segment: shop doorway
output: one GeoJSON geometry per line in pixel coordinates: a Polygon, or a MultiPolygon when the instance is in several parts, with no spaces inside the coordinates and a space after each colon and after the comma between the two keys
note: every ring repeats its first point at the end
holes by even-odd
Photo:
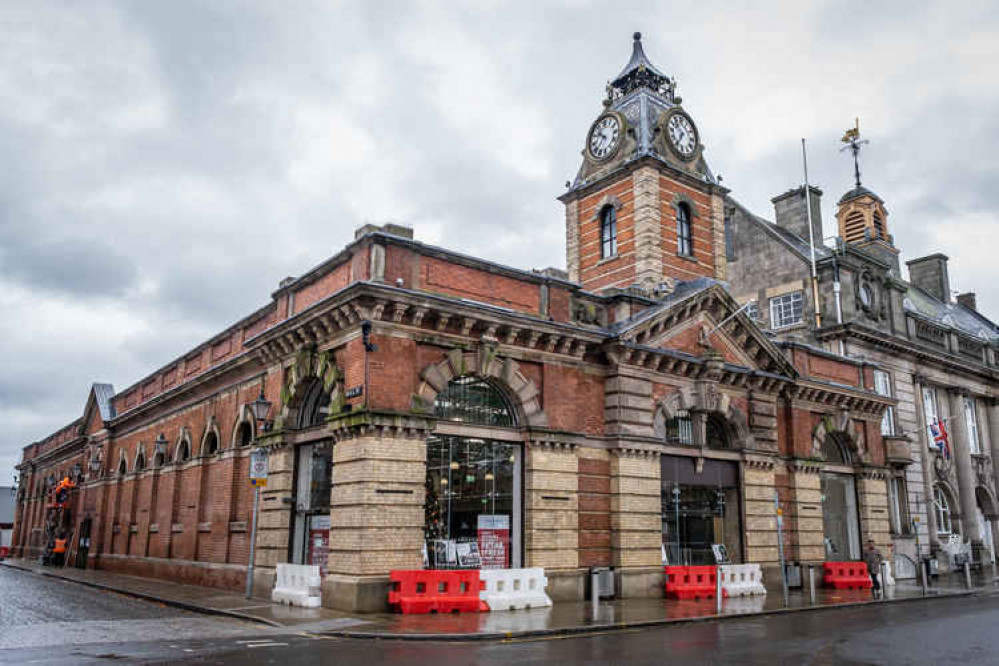
{"type": "Polygon", "coordinates": [[[733,563],[742,562],[742,535],[738,464],[730,461],[706,460],[674,456],[661,456],[662,539],[665,563],[672,565],[708,565],[717,563],[717,557],[723,553],[733,563]]]}
{"type": "Polygon", "coordinates": [[[332,480],[332,446],[330,442],[300,445],[297,452],[296,471],[296,496],[292,535],[292,563],[298,564],[319,565],[322,575],[326,574],[330,535],[330,507],[332,480]]]}
{"type": "Polygon", "coordinates": [[[859,523],[854,476],[847,474],[824,472],[821,475],[821,495],[823,515],[823,527],[826,561],[860,560],[860,546],[859,523]]]}
{"type": "Polygon", "coordinates": [[[92,518],[85,518],[81,523],[78,537],[75,564],[76,568],[85,569],[89,552],[92,526],[92,518]]]}

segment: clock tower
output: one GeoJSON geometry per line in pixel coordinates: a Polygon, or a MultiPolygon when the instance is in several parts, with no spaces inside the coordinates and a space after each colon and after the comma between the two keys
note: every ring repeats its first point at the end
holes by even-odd
{"type": "Polygon", "coordinates": [[[570,278],[590,291],[638,286],[651,293],[655,289],[671,290],[675,281],[706,277],[725,278],[723,198],[728,191],[720,185],[704,159],[704,148],[696,123],[683,107],[674,80],[652,64],[644,52],[640,33],[635,33],[631,59],[617,77],[608,83],[602,110],[597,114],[586,136],[579,173],[560,199],[566,206],[567,266],[570,278]]]}

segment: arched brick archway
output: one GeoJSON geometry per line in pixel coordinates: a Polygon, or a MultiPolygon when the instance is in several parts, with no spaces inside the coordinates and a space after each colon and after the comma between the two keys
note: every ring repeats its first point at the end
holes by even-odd
{"type": "Polygon", "coordinates": [[[683,387],[667,394],[660,399],[656,406],[653,419],[653,432],[657,438],[662,439],[666,436],[666,426],[669,421],[685,412],[689,413],[697,411],[716,417],[724,425],[731,448],[743,448],[752,445],[755,441],[745,413],[733,404],[727,394],[716,391],[706,391],[704,396],[699,396],[693,387],[683,387]]]}
{"type": "Polygon", "coordinates": [[[420,373],[422,381],[411,400],[411,406],[414,411],[427,414],[434,414],[437,395],[445,389],[450,381],[459,377],[471,376],[490,380],[504,388],[517,414],[517,424],[532,426],[548,426],[548,417],[541,407],[540,392],[535,383],[520,372],[517,362],[512,359],[499,357],[493,348],[484,345],[475,351],[450,350],[440,362],[426,366],[420,373]]]}

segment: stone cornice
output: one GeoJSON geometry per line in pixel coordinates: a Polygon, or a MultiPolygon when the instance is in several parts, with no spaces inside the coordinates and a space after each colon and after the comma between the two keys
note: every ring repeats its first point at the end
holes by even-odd
{"type": "Polygon", "coordinates": [[[896,336],[887,335],[879,331],[859,325],[853,321],[816,330],[814,334],[819,341],[851,337],[868,342],[883,349],[910,354],[918,360],[937,364],[947,369],[980,376],[991,382],[999,381],[999,373],[996,369],[980,364],[965,362],[962,358],[941,350],[934,349],[916,342],[896,336]]]}
{"type": "Polygon", "coordinates": [[[854,412],[880,417],[886,407],[897,405],[897,399],[878,395],[872,392],[843,385],[829,383],[808,379],[799,379],[796,383],[788,388],[788,397],[793,402],[803,402],[832,407],[839,409],[847,409],[854,412]]]}
{"type": "Polygon", "coordinates": [[[289,357],[303,345],[325,343],[356,329],[362,321],[414,328],[437,334],[445,334],[473,340],[492,339],[509,347],[518,347],[537,352],[546,352],[579,359],[596,350],[608,334],[602,329],[546,320],[539,315],[532,315],[488,304],[461,300],[457,298],[415,291],[379,283],[357,282],[247,341],[244,346],[266,363],[279,362],[289,357]]]}

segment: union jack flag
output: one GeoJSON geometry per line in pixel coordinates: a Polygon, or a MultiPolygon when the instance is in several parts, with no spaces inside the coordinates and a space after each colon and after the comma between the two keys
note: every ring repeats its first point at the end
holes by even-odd
{"type": "Polygon", "coordinates": [[[930,433],[933,443],[948,460],[951,456],[948,435],[944,422],[936,418],[929,426],[930,433]]]}

